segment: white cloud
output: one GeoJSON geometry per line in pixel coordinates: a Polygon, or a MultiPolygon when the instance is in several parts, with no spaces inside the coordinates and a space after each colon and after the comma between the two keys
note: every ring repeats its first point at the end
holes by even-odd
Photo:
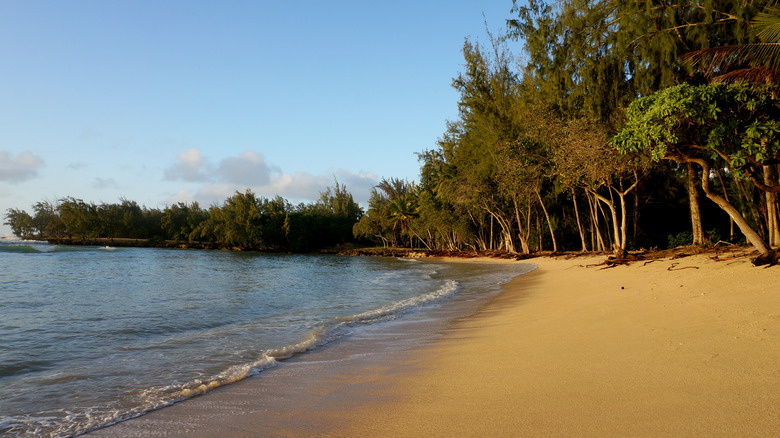
{"type": "MultiPolygon", "coordinates": [[[[374,174],[370,172],[364,172],[352,173],[346,170],[340,169],[334,174],[340,184],[345,184],[348,191],[352,194],[355,201],[361,203],[367,203],[370,198],[371,191],[378,183],[379,178],[374,174]]],[[[332,185],[331,181],[328,185],[332,185]]]]}
{"type": "Polygon", "coordinates": [[[369,198],[371,189],[377,184],[378,178],[372,173],[362,172],[356,174],[343,169],[334,172],[315,175],[304,172],[297,172],[293,174],[282,174],[273,180],[269,186],[262,188],[270,192],[279,194],[286,198],[290,198],[313,201],[318,199],[321,192],[334,185],[334,177],[340,184],[344,184],[357,202],[366,202],[369,198]]]}
{"type": "Polygon", "coordinates": [[[165,172],[165,178],[169,180],[182,180],[192,182],[204,182],[212,180],[208,174],[210,171],[205,159],[199,149],[195,148],[191,148],[177,155],[177,163],[168,168],[165,172]]]}
{"type": "Polygon", "coordinates": [[[353,173],[343,169],[316,175],[307,172],[285,173],[275,166],[267,162],[261,153],[248,150],[238,155],[224,158],[215,167],[197,149],[190,149],[177,155],[177,162],[165,171],[166,179],[205,183],[196,189],[184,189],[168,198],[169,205],[178,202],[198,202],[203,206],[221,203],[236,192],[243,192],[248,189],[259,196],[270,198],[279,195],[293,203],[317,201],[319,194],[334,184],[334,177],[341,184],[345,184],[357,202],[367,202],[371,189],[377,182],[378,178],[372,173],[365,172],[353,173]]]}
{"type": "Polygon", "coordinates": [[[173,205],[181,202],[187,204],[192,203],[195,199],[193,194],[191,190],[187,189],[184,189],[169,197],[166,202],[166,205],[173,205]]]}
{"type": "Polygon", "coordinates": [[[270,183],[272,174],[280,172],[277,168],[273,168],[266,163],[262,154],[247,150],[237,157],[227,157],[221,161],[216,171],[221,181],[249,186],[266,185],[270,183]]]}
{"type": "Polygon", "coordinates": [[[42,159],[30,153],[25,152],[18,154],[14,159],[7,151],[0,151],[0,181],[4,181],[12,183],[18,183],[36,177],[39,168],[44,164],[42,159]]]}
{"type": "MultiPolygon", "coordinates": [[[[220,204],[229,197],[233,195],[237,191],[245,191],[247,187],[242,187],[232,184],[207,184],[199,189],[195,195],[195,200],[204,205],[220,204]]],[[[262,194],[255,192],[257,194],[262,196],[262,194]]]]}

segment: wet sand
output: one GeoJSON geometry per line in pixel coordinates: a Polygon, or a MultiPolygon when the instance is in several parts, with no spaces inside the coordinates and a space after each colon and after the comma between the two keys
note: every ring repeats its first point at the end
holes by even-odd
{"type": "Polygon", "coordinates": [[[548,258],[533,259],[540,269],[515,279],[502,294],[475,315],[445,323],[423,320],[418,325],[401,323],[294,359],[257,377],[101,431],[94,436],[617,436],[777,436],[780,429],[780,267],[755,268],[746,257],[715,262],[706,254],[674,260],[666,259],[604,269],[597,265],[604,257],[548,258]]]}

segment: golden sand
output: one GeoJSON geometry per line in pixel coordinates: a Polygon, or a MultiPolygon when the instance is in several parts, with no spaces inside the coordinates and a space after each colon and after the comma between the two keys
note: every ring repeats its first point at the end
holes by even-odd
{"type": "Polygon", "coordinates": [[[356,436],[780,436],[780,267],[756,268],[745,258],[714,262],[707,254],[610,268],[586,265],[599,263],[603,258],[533,259],[540,269],[511,283],[504,295],[478,316],[458,322],[457,329],[422,353],[421,370],[396,375],[390,389],[393,402],[368,404],[357,410],[338,435],[356,436]]]}

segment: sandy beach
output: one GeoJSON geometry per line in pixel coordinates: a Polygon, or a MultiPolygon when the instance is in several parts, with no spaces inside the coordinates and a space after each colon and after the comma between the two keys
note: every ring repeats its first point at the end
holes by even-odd
{"type": "MultiPolygon", "coordinates": [[[[503,293],[474,316],[455,320],[432,335],[391,354],[346,356],[335,347],[311,354],[304,360],[269,371],[280,384],[269,390],[261,376],[97,432],[95,436],[394,436],[780,436],[780,267],[756,268],[745,256],[712,261],[713,254],[658,260],[604,269],[602,256],[532,259],[539,268],[510,282],[503,293]]],[[[387,337],[405,335],[401,329],[387,337]]]]}

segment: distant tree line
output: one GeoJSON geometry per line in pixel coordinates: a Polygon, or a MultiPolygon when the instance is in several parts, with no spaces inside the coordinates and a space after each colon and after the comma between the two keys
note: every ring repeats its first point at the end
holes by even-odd
{"type": "Polygon", "coordinates": [[[780,243],[777,194],[780,190],[780,109],[777,84],[780,61],[780,11],[769,1],[718,0],[679,2],[600,0],[566,0],[549,3],[535,0],[514,3],[506,34],[490,38],[487,46],[466,41],[463,48],[465,68],[452,82],[460,95],[458,119],[450,121],[435,148],[420,153],[421,173],[419,183],[388,179],[375,188],[366,213],[355,227],[355,234],[385,245],[409,245],[434,249],[496,249],[524,253],[542,250],[610,251],[622,257],[628,250],[673,245],[747,241],[767,258],[780,243]],[[511,54],[512,45],[520,43],[519,55],[511,54]]]}
{"type": "Polygon", "coordinates": [[[5,224],[11,227],[14,234],[20,237],[88,239],[105,238],[123,238],[153,240],[167,240],[188,244],[196,243],[202,246],[241,249],[264,249],[282,251],[304,252],[354,241],[352,229],[364,213],[344,186],[336,182],[334,186],[321,193],[318,202],[293,205],[280,196],[270,199],[257,196],[249,190],[235,193],[221,204],[203,210],[198,203],[179,203],[160,209],[143,208],[133,201],[121,199],[119,203],[92,203],[71,197],[63,198],[54,203],[45,201],[37,202],[32,208],[32,214],[20,209],[8,209],[5,215],[5,224]]]}

